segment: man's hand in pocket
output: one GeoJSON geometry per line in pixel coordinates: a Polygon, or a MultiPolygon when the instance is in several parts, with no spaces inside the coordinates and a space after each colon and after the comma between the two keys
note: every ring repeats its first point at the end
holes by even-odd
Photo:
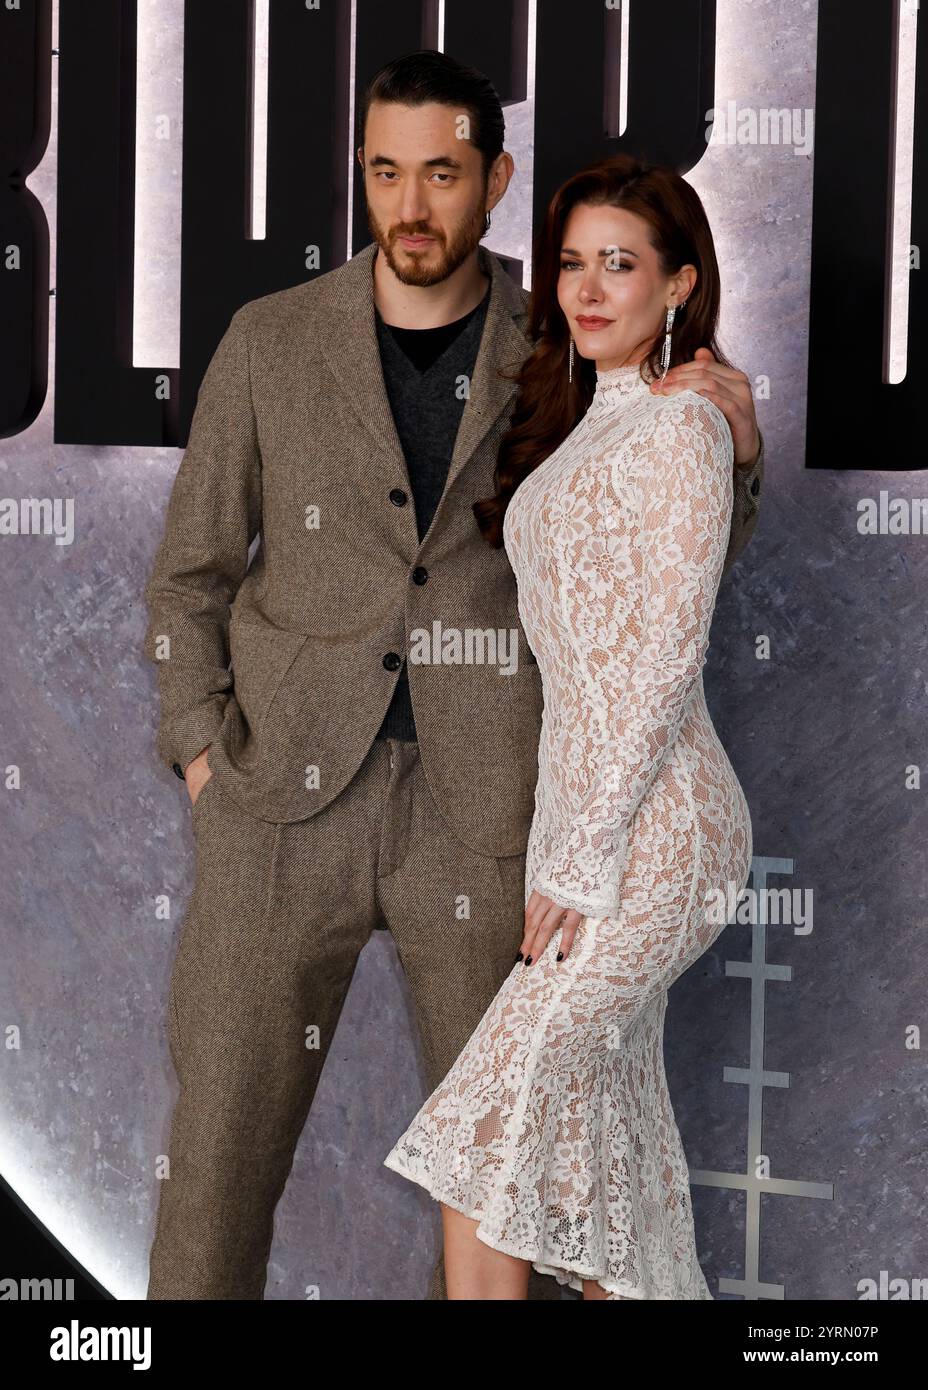
{"type": "Polygon", "coordinates": [[[196,805],[196,800],[206,783],[212,775],[208,762],[208,752],[209,744],[186,766],[184,774],[185,780],[192,805],[196,805]]]}

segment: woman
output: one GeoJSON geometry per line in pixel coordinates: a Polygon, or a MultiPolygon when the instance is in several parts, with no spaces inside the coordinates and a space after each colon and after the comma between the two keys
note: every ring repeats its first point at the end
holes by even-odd
{"type": "Polygon", "coordinates": [[[707,907],[716,889],[746,885],[753,850],[749,807],[707,712],[701,674],[731,525],[734,446],[719,406],[693,390],[662,397],[655,388],[664,370],[706,346],[724,363],[716,341],[720,280],[711,235],[699,197],[677,173],[619,156],[574,176],[554,197],[535,254],[530,324],[539,344],[522,368],[516,413],[501,450],[496,495],[474,507],[490,541],[502,538],[518,580],[520,615],[543,679],[544,705],[535,811],[527,852],[525,933],[519,960],[454,1065],[384,1162],[425,1187],[442,1205],[448,1297],[524,1298],[530,1264],[593,1299],[711,1299],[695,1250],[687,1166],[665,1079],[662,1038],[668,987],[710,946],[724,925],[707,907]]]}

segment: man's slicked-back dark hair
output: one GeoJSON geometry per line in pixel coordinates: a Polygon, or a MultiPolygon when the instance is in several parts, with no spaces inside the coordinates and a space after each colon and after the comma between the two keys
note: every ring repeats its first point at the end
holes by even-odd
{"type": "Polygon", "coordinates": [[[361,106],[358,143],[363,145],[369,108],[374,101],[398,103],[412,107],[434,102],[469,114],[471,143],[482,153],[484,179],[491,165],[504,148],[505,122],[499,97],[492,83],[483,73],[437,50],[423,49],[393,60],[377,72],[367,86],[361,106]]]}

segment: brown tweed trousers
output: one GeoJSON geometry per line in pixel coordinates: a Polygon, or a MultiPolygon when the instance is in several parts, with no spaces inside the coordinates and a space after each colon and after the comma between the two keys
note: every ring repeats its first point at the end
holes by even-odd
{"type": "MultiPolygon", "coordinates": [[[[519,624],[515,580],[504,551],[489,548],[475,525],[472,502],[493,492],[493,470],[517,391],[496,369],[513,370],[528,352],[526,294],[483,247],[477,254],[491,285],[486,323],[443,494],[427,535],[418,542],[411,489],[382,376],[374,320],[372,244],[339,268],[302,285],[249,302],[235,313],[205,375],[145,598],[150,611],[144,651],[157,665],[161,698],[158,753],[177,772],[208,744],[211,776],[192,810],[197,868],[170,978],[169,1039],[179,1086],[150,1262],[149,1299],[262,1299],[274,1218],[360,951],[376,927],[390,929],[410,987],[429,1093],[444,1078],[512,967],[523,930],[525,851],[533,809],[542,698],[539,670],[519,624]],[[402,662],[424,633],[435,638],[430,661],[407,661],[418,743],[375,739],[402,662]]],[[[737,470],[727,572],[754,530],[764,449],[753,465],[737,470]]],[[[561,1298],[556,1281],[532,1272],[529,1298],[561,1298]]],[[[440,1259],[427,1297],[447,1297],[440,1259]]]]}

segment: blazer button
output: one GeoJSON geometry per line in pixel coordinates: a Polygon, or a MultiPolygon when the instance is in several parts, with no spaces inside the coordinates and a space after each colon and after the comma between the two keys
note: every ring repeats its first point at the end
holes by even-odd
{"type": "Polygon", "coordinates": [[[392,504],[398,507],[405,505],[408,499],[407,494],[402,488],[393,488],[389,494],[389,498],[392,504]]]}
{"type": "Polygon", "coordinates": [[[172,766],[172,769],[177,776],[183,780],[185,780],[184,772],[182,768],[179,764],[175,762],[172,766]]]}
{"type": "Polygon", "coordinates": [[[387,670],[394,671],[398,670],[402,664],[402,657],[397,653],[391,651],[384,655],[382,664],[387,670]]]}
{"type": "Polygon", "coordinates": [[[750,489],[751,493],[755,496],[759,493],[760,487],[760,478],[755,478],[752,482],[750,489]]]}
{"type": "Polygon", "coordinates": [[[428,570],[421,566],[416,566],[412,572],[412,580],[418,585],[424,585],[428,577],[428,570]]]}

